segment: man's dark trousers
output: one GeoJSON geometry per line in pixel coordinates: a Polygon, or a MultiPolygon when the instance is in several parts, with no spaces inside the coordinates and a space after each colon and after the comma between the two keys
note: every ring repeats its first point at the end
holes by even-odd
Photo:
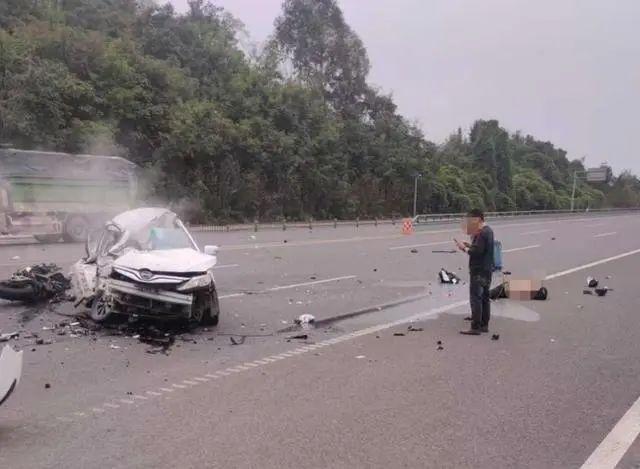
{"type": "Polygon", "coordinates": [[[471,274],[470,285],[470,304],[472,315],[471,329],[477,329],[488,327],[490,316],[490,297],[489,295],[492,275],[491,272],[479,272],[471,274]]]}

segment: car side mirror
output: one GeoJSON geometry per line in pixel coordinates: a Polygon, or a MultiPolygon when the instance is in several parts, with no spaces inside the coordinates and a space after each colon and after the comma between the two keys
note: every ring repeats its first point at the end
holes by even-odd
{"type": "Polygon", "coordinates": [[[204,247],[204,253],[208,255],[215,256],[217,255],[219,248],[218,246],[214,245],[207,245],[205,246],[204,247]]]}

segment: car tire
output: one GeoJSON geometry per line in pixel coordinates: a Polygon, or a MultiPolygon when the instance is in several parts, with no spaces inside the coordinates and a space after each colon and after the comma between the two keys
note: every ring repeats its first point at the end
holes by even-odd
{"type": "Polygon", "coordinates": [[[92,320],[98,323],[104,322],[111,316],[112,312],[108,304],[103,297],[97,297],[92,301],[91,308],[89,314],[92,320]]]}
{"type": "Polygon", "coordinates": [[[215,288],[210,292],[199,293],[196,297],[192,316],[192,320],[203,326],[217,326],[219,322],[219,316],[220,310],[218,296],[215,288]]]}
{"type": "Polygon", "coordinates": [[[32,284],[25,284],[19,285],[8,282],[0,282],[0,298],[11,301],[19,301],[27,303],[34,302],[37,300],[36,292],[32,284]]]}
{"type": "Polygon", "coordinates": [[[59,242],[60,238],[61,238],[61,234],[45,234],[43,235],[34,235],[35,240],[43,244],[51,244],[59,242]]]}
{"type": "Polygon", "coordinates": [[[85,242],[88,236],[89,229],[89,225],[88,221],[85,217],[77,215],[71,215],[66,220],[64,224],[62,236],[64,241],[68,243],[76,243],[85,242]]]}

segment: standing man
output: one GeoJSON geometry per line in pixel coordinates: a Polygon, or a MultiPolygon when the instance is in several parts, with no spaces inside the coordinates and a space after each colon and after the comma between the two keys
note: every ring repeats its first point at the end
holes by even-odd
{"type": "Polygon", "coordinates": [[[471,237],[471,243],[454,240],[459,250],[469,254],[470,290],[470,303],[472,315],[471,328],[460,332],[461,334],[470,335],[479,335],[483,332],[489,332],[488,326],[490,318],[490,299],[489,295],[493,268],[494,250],[494,235],[492,229],[484,222],[484,213],[478,209],[474,209],[467,212],[466,221],[467,232],[471,237]]]}

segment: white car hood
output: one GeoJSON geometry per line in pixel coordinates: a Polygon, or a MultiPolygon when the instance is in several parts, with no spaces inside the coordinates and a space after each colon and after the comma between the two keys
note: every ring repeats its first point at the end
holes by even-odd
{"type": "Polygon", "coordinates": [[[121,267],[138,270],[147,269],[153,272],[181,273],[200,272],[205,272],[212,268],[217,263],[217,258],[213,256],[188,248],[176,249],[146,251],[130,250],[114,261],[113,268],[121,267]]]}

